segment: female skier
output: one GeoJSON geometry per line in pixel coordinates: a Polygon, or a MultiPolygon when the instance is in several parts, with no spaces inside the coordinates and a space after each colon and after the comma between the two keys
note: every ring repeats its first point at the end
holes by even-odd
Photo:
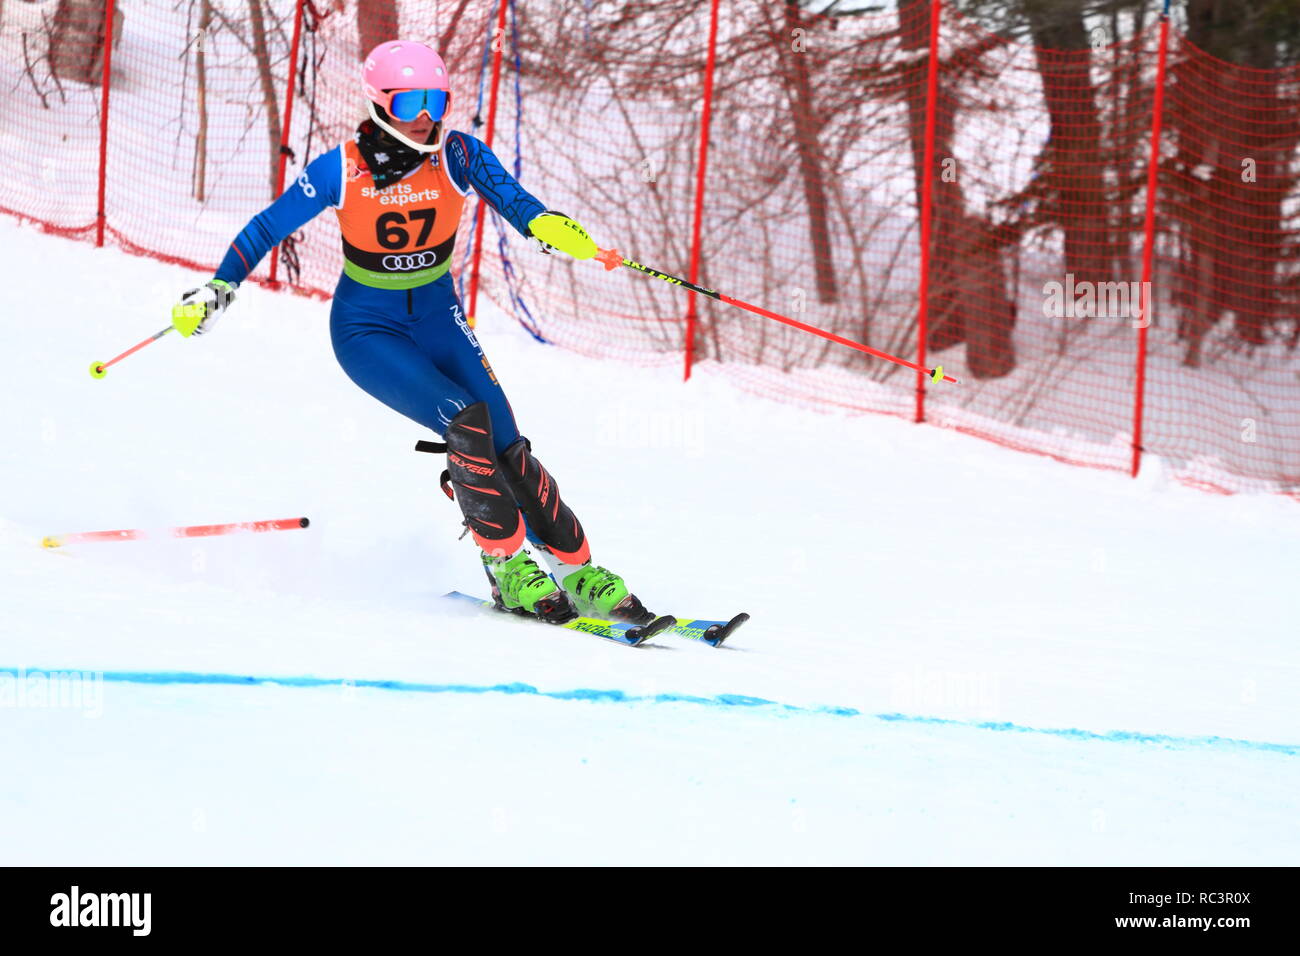
{"type": "Polygon", "coordinates": [[[500,606],[561,623],[579,614],[642,623],[652,618],[618,575],[591,563],[586,534],[517,427],[510,404],[464,315],[449,270],[465,198],[471,188],[545,253],[556,249],[586,259],[598,250],[580,225],[543,205],[506,172],[490,149],[470,134],[442,129],[450,101],[447,69],[437,52],[422,43],[390,40],[374,49],[363,63],[362,78],[369,114],[352,139],[315,158],[287,191],[249,222],[234,240],[211,281],[185,293],[173,312],[173,324],[183,336],[207,332],[234,299],[234,291],[270,249],[330,206],[337,214],[345,259],[331,306],[330,332],[336,358],[351,380],[379,401],[445,437],[450,483],[500,606]],[[543,555],[554,577],[541,570],[524,545],[528,540],[543,555]]]}

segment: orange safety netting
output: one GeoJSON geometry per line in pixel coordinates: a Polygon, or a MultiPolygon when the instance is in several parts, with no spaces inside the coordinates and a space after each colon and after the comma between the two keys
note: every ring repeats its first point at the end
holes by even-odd
{"type": "MultiPolygon", "coordinates": [[[[360,49],[396,33],[437,45],[453,72],[453,126],[483,135],[492,116],[496,153],[545,204],[582,220],[601,244],[670,274],[698,274],[700,284],[962,378],[963,386],[919,384],[917,374],[701,296],[690,366],[762,394],[818,408],[882,412],[929,421],[1080,465],[1129,470],[1135,443],[1185,481],[1219,490],[1300,490],[1300,380],[1296,242],[1300,229],[1300,70],[1233,65],[1198,49],[1178,30],[1131,12],[1107,24],[1032,21],[1013,39],[926,0],[892,9],[817,15],[790,1],[722,0],[712,59],[709,0],[507,0],[502,31],[497,0],[361,1],[327,0],[118,1],[107,122],[101,142],[104,0],[7,4],[0,27],[4,120],[0,128],[0,208],[74,236],[97,237],[101,145],[107,241],[210,270],[240,227],[314,156],[349,136],[364,112],[357,79],[360,49]],[[698,184],[706,75],[713,70],[706,174],[698,184]],[[928,207],[930,244],[923,297],[922,210],[928,207]],[[296,73],[292,118],[284,102],[291,64],[296,73]],[[702,241],[691,242],[697,210],[702,241]]],[[[689,298],[683,290],[632,272],[537,255],[492,215],[483,228],[482,289],[544,340],[588,354],[627,362],[684,364],[689,298]]],[[[280,250],[275,275],[303,292],[328,295],[342,262],[332,218],[324,215],[280,250]]],[[[465,216],[456,256],[462,283],[472,272],[473,216],[465,216]]]]}

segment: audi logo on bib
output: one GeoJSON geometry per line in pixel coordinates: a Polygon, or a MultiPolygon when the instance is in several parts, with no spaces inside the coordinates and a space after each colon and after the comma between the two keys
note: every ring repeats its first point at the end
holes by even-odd
{"type": "Polygon", "coordinates": [[[382,267],[388,271],[403,272],[432,267],[438,263],[438,257],[434,250],[411,254],[395,254],[385,255],[381,261],[382,267]]]}

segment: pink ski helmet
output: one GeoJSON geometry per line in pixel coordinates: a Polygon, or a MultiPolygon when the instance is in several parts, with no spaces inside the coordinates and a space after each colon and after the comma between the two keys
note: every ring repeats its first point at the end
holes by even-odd
{"type": "Polygon", "coordinates": [[[421,42],[397,40],[383,43],[373,49],[365,59],[362,71],[363,89],[369,101],[369,111],[372,119],[389,133],[408,145],[423,152],[434,152],[441,146],[442,117],[435,117],[436,131],[433,143],[417,143],[397,131],[388,121],[392,90],[429,89],[447,91],[447,111],[451,100],[448,72],[442,59],[436,51],[421,42]]]}

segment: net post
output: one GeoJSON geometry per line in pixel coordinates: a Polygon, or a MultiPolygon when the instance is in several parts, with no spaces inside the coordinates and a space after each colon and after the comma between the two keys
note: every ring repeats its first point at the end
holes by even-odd
{"type": "MultiPolygon", "coordinates": [[[[923,370],[926,366],[926,354],[931,254],[931,239],[936,130],[939,28],[942,4],[940,0],[930,0],[929,47],[927,70],[927,81],[924,158],[920,218],[920,260],[917,357],[916,364],[923,370]]],[[[916,380],[914,421],[919,424],[925,420],[924,406],[926,373],[918,370],[916,380]]]]}
{"type": "MultiPolygon", "coordinates": [[[[499,0],[497,21],[494,31],[492,69],[487,122],[484,141],[486,146],[491,149],[494,137],[505,33],[507,0],[499,0]]],[[[484,227],[487,216],[487,207],[483,199],[478,197],[479,213],[475,226],[470,281],[470,300],[467,315],[472,327],[477,321],[477,306],[484,227]]]]}
{"type": "MultiPolygon", "coordinates": [[[[1155,212],[1158,184],[1158,172],[1163,103],[1166,78],[1169,23],[1167,2],[1161,17],[1156,78],[1154,88],[1145,213],[1142,279],[1142,289],[1149,289],[1153,271],[1155,212]]],[[[1148,333],[1155,296],[1147,295],[1147,313],[1142,316],[1138,326],[1130,477],[1138,476],[1141,461],[1148,333]]]]}
{"type": "MultiPolygon", "coordinates": [[[[699,150],[694,201],[691,254],[688,277],[691,283],[698,285],[700,268],[702,223],[714,82],[719,11],[719,0],[712,0],[707,55],[705,68],[699,150]]],[[[688,289],[684,351],[684,370],[683,381],[689,380],[692,368],[697,320],[697,293],[688,289]]]]}
{"type": "Polygon", "coordinates": [[[96,246],[100,248],[103,244],[105,228],[106,184],[106,172],[109,96],[112,67],[111,63],[114,37],[113,24],[115,12],[115,0],[107,0],[105,7],[100,119],[96,225],[96,246]]]}

